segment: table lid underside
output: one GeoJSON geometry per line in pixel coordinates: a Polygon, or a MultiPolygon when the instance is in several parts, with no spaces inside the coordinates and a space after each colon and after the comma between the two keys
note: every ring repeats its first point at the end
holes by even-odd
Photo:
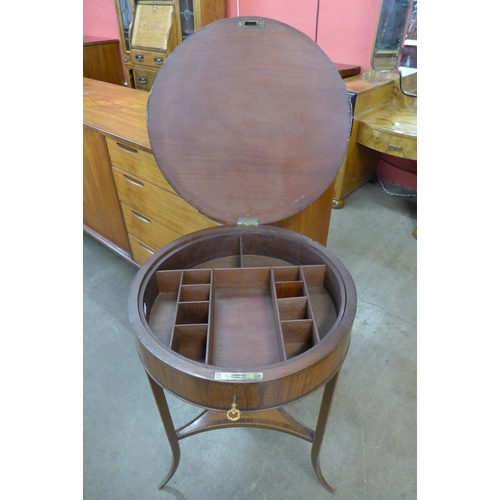
{"type": "Polygon", "coordinates": [[[263,224],[285,219],[304,209],[319,197],[329,186],[339,171],[347,149],[351,123],[351,111],[346,88],[335,66],[322,50],[308,37],[290,26],[269,19],[240,17],[227,19],[207,25],[180,44],[166,60],[153,85],[148,102],[148,132],[153,153],[162,172],[180,196],[208,217],[221,222],[235,223],[241,218],[256,218],[263,224]]]}

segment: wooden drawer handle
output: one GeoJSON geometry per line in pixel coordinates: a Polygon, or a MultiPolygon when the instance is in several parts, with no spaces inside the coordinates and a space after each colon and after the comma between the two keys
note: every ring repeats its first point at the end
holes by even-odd
{"type": "Polygon", "coordinates": [[[149,224],[151,223],[151,221],[145,217],[139,214],[134,211],[132,211],[132,214],[140,220],[149,224]]]}
{"type": "Polygon", "coordinates": [[[137,150],[122,144],[117,142],[117,146],[121,148],[123,150],[129,153],[133,154],[137,154],[138,152],[137,150]]]}
{"type": "Polygon", "coordinates": [[[132,184],[137,186],[140,187],[144,187],[144,184],[139,181],[136,180],[124,174],[123,176],[124,178],[125,179],[132,184]]]}

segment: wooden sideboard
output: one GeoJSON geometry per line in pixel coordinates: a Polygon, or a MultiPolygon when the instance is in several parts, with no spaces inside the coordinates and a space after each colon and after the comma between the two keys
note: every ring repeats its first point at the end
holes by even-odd
{"type": "MultiPolygon", "coordinates": [[[[83,169],[84,191],[84,230],[102,243],[128,260],[140,266],[155,252],[168,243],[179,237],[200,229],[220,225],[203,215],[179,197],[161,174],[151,151],[146,124],[146,109],[149,93],[103,82],[84,78],[83,120],[84,134],[83,169]]],[[[316,201],[290,218],[271,224],[305,235],[325,246],[327,241],[333,192],[333,182],[316,201]]]]}

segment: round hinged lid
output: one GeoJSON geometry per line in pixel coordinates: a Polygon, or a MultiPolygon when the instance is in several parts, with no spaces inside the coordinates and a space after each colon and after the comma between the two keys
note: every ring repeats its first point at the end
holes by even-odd
{"type": "Polygon", "coordinates": [[[315,201],[331,183],[339,171],[347,149],[351,123],[351,111],[347,91],[335,66],[314,41],[294,28],[273,20],[262,18],[236,17],[209,24],[185,40],[168,56],[155,81],[149,97],[147,113],[148,131],[153,154],[163,174],[180,196],[208,217],[223,222],[235,223],[241,218],[257,218],[260,225],[289,218],[315,201]]]}

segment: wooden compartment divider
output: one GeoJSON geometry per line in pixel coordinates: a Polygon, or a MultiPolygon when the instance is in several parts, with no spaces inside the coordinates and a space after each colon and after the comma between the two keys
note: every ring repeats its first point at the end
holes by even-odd
{"type": "MultiPolygon", "coordinates": [[[[158,294],[150,319],[150,326],[164,343],[177,353],[194,361],[214,366],[247,368],[284,361],[305,352],[321,340],[315,318],[314,302],[319,303],[319,316],[322,317],[323,301],[331,310],[331,299],[324,299],[329,294],[325,289],[325,265],[298,266],[215,268],[202,268],[179,270],[160,270],[156,272],[158,294]],[[313,290],[314,301],[310,296],[309,289],[313,290]],[[249,312],[252,316],[252,321],[247,320],[249,312]]],[[[242,263],[245,257],[242,253],[239,258],[242,263]]]]}
{"type": "MultiPolygon", "coordinates": [[[[314,319],[314,314],[309,297],[307,284],[302,265],[298,267],[280,269],[275,275],[282,281],[275,281],[275,285],[277,297],[277,304],[279,313],[281,330],[285,352],[285,359],[289,359],[306,351],[320,341],[314,319]]],[[[324,279],[325,266],[313,266],[317,271],[315,275],[315,285],[318,279],[324,279]]]]}
{"type": "Polygon", "coordinates": [[[277,337],[280,361],[284,361],[287,357],[282,326],[282,324],[279,312],[279,300],[278,295],[277,288],[276,284],[280,282],[277,279],[282,279],[282,273],[280,273],[280,269],[288,269],[286,268],[272,268],[270,286],[273,305],[276,332],[278,333],[277,337]]]}
{"type": "Polygon", "coordinates": [[[195,269],[183,270],[177,297],[174,327],[170,345],[171,349],[189,359],[203,363],[208,363],[208,353],[210,349],[210,331],[212,296],[212,270],[208,269],[199,270],[195,269]]]}

